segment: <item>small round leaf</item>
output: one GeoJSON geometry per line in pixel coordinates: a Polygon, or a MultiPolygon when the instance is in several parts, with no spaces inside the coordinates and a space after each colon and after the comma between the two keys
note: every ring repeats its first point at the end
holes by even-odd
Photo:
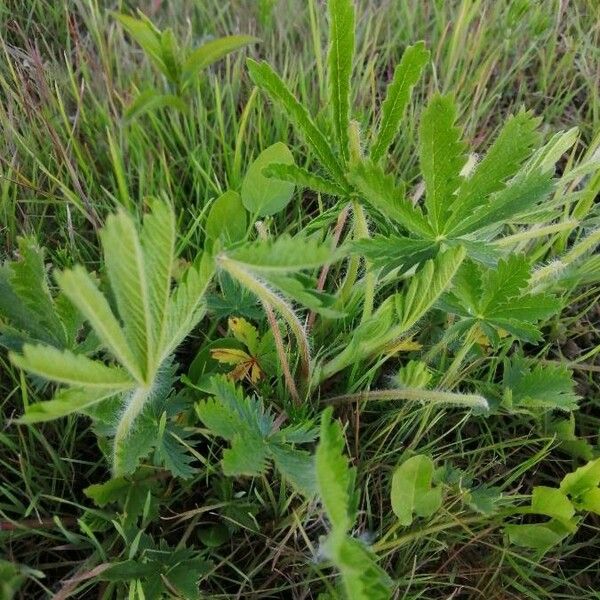
{"type": "Polygon", "coordinates": [[[208,214],[205,228],[207,239],[214,240],[221,238],[231,242],[237,242],[245,237],[247,225],[246,212],[242,204],[240,197],[238,193],[230,190],[225,192],[218,198],[214,202],[208,214]]]}
{"type": "Polygon", "coordinates": [[[243,181],[241,191],[242,202],[249,212],[260,217],[272,215],[282,210],[291,200],[295,187],[293,183],[285,182],[272,178],[268,178],[263,175],[263,169],[272,164],[294,164],[293,157],[289,149],[285,144],[278,142],[267,148],[260,154],[250,166],[243,181]]]}

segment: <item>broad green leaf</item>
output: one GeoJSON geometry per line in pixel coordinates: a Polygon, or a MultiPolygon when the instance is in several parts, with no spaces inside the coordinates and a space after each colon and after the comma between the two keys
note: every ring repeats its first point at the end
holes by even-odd
{"type": "Polygon", "coordinates": [[[339,187],[336,183],[312,173],[303,168],[293,164],[271,164],[262,170],[263,175],[268,178],[272,178],[292,183],[300,187],[307,188],[322,194],[337,196],[344,196],[345,192],[343,188],[339,187]]]}
{"type": "Polygon", "coordinates": [[[578,499],[577,504],[577,508],[580,510],[592,512],[600,516],[600,488],[596,487],[597,488],[592,488],[583,493],[578,499]]]}
{"type": "Polygon", "coordinates": [[[281,79],[266,62],[258,62],[248,59],[247,63],[250,76],[255,85],[264,90],[270,97],[284,111],[288,118],[300,133],[316,155],[323,166],[339,186],[346,190],[347,186],[344,175],[344,170],[332,150],[329,143],[323,134],[313,121],[305,107],[300,104],[281,79]]]}
{"type": "Polygon", "coordinates": [[[135,226],[131,217],[123,211],[110,215],[100,233],[107,273],[116,302],[119,314],[124,324],[125,335],[131,347],[144,379],[149,375],[153,353],[152,326],[152,318],[146,268],[141,243],[135,226]]]}
{"type": "Polygon", "coordinates": [[[329,90],[329,98],[331,105],[335,134],[341,154],[347,160],[349,156],[348,132],[350,115],[350,100],[351,92],[350,87],[355,40],[354,7],[353,0],[328,0],[329,26],[328,80],[329,90]]]}
{"type": "Polygon", "coordinates": [[[25,344],[21,354],[11,353],[10,359],[16,366],[49,380],[76,386],[111,389],[128,389],[134,385],[134,381],[127,372],[120,368],[106,366],[102,362],[93,360],[66,350],[59,350],[50,346],[25,344]]]}
{"type": "Polygon", "coordinates": [[[516,545],[544,552],[560,543],[564,539],[572,532],[572,527],[565,525],[562,521],[552,520],[547,523],[525,524],[520,524],[516,525],[510,524],[505,526],[505,530],[508,535],[511,542],[516,545]]]}
{"type": "Polygon", "coordinates": [[[153,369],[157,368],[165,327],[165,319],[171,290],[172,268],[175,257],[175,245],[176,231],[175,216],[172,208],[164,202],[155,199],[150,202],[150,212],[144,215],[141,233],[141,245],[143,252],[145,275],[145,284],[147,288],[149,311],[150,316],[148,323],[150,333],[148,351],[149,368],[153,369]]]}
{"type": "Polygon", "coordinates": [[[55,277],[59,285],[67,297],[81,312],[85,316],[103,344],[131,374],[138,380],[143,380],[142,371],[130,347],[123,331],[112,311],[106,299],[98,289],[94,281],[83,267],[77,265],[74,269],[56,273],[55,277]]]}
{"type": "Polygon", "coordinates": [[[350,513],[352,486],[354,479],[353,473],[348,464],[348,460],[343,453],[344,445],[344,438],[340,425],[336,420],[332,420],[332,411],[331,407],[324,410],[321,419],[320,437],[316,452],[315,463],[316,477],[318,492],[333,530],[345,534],[351,527],[353,518],[350,513]]]}
{"type": "Polygon", "coordinates": [[[447,230],[453,229],[474,209],[483,203],[493,193],[503,188],[507,180],[516,174],[523,163],[531,154],[533,148],[540,138],[536,130],[540,121],[528,112],[522,111],[508,119],[482,161],[478,163],[473,172],[462,184],[458,192],[456,201],[453,207],[453,212],[448,221],[447,230]]]}
{"type": "Polygon", "coordinates": [[[396,187],[393,177],[384,173],[381,167],[372,162],[360,162],[351,170],[350,180],[367,203],[375,208],[388,218],[398,223],[408,231],[430,239],[433,235],[433,231],[420,209],[412,204],[405,196],[404,187],[396,187]]]}
{"type": "Polygon", "coordinates": [[[184,84],[190,84],[193,79],[200,72],[213,64],[227,55],[247,45],[260,41],[259,39],[248,35],[232,35],[215,39],[207,42],[190,53],[184,62],[183,67],[183,74],[184,84]]]}
{"type": "Polygon", "coordinates": [[[246,236],[247,222],[247,216],[239,194],[235,191],[229,190],[224,193],[214,201],[208,214],[205,226],[205,230],[207,238],[214,241],[221,238],[228,242],[236,242],[241,240],[246,236]]]}
{"type": "Polygon", "coordinates": [[[123,392],[122,388],[115,389],[97,388],[79,388],[74,387],[62,389],[56,394],[52,400],[32,404],[26,407],[25,414],[16,421],[25,424],[39,423],[56,419],[75,413],[84,413],[89,408],[110,397],[123,392]]]}
{"type": "Polygon", "coordinates": [[[422,41],[412,46],[407,47],[402,56],[400,63],[396,66],[393,78],[387,89],[386,96],[381,109],[381,116],[377,135],[371,149],[370,158],[376,163],[386,155],[394,138],[397,134],[406,107],[410,99],[412,89],[419,80],[430,55],[422,41]]]}
{"type": "Polygon", "coordinates": [[[533,490],[532,495],[531,508],[537,514],[544,515],[564,521],[568,521],[575,515],[575,509],[572,503],[560,489],[543,486],[536,486],[533,490]]]}
{"type": "Polygon", "coordinates": [[[178,110],[183,113],[187,112],[188,107],[180,97],[170,94],[162,94],[153,89],[146,89],[138,94],[125,110],[125,118],[131,121],[144,113],[166,107],[170,107],[178,110]]]}
{"type": "Polygon", "coordinates": [[[295,187],[293,183],[278,180],[266,177],[262,170],[272,164],[282,164],[293,165],[294,159],[288,147],[281,142],[277,142],[260,153],[250,166],[242,183],[241,192],[242,202],[249,213],[262,217],[274,214],[284,209],[290,201],[293,195],[295,187]]]}
{"type": "Polygon", "coordinates": [[[161,32],[160,40],[161,48],[161,54],[166,70],[168,79],[176,86],[180,84],[181,70],[181,64],[180,51],[177,45],[173,31],[169,28],[161,32]]]}
{"type": "Polygon", "coordinates": [[[440,507],[442,503],[442,487],[432,487],[434,467],[433,461],[427,455],[416,455],[403,462],[394,472],[392,479],[391,496],[392,509],[402,525],[407,526],[413,522],[413,514],[427,518],[431,517],[440,507]]]}
{"type": "Polygon", "coordinates": [[[423,267],[411,280],[407,291],[403,294],[397,296],[397,310],[403,331],[410,329],[433,305],[442,293],[447,289],[465,256],[464,248],[456,247],[445,251],[432,260],[428,260],[423,267]]]}
{"type": "Polygon", "coordinates": [[[150,58],[155,65],[165,76],[169,76],[168,70],[163,60],[160,32],[146,19],[139,19],[121,14],[115,14],[114,16],[124,28],[142,48],[150,58]]]}
{"type": "Polygon", "coordinates": [[[454,102],[450,97],[436,95],[431,100],[421,116],[419,131],[419,159],[424,180],[426,192],[425,203],[428,211],[429,219],[436,233],[441,233],[444,229],[448,214],[461,180],[460,172],[466,160],[465,147],[460,138],[460,132],[455,125],[456,113],[454,102]]]}
{"type": "Polygon", "coordinates": [[[562,492],[569,495],[574,498],[578,498],[590,489],[600,486],[600,457],[580,467],[575,471],[566,475],[559,486],[562,492]]]}
{"type": "Polygon", "coordinates": [[[392,581],[382,568],[375,563],[376,556],[359,540],[346,536],[335,552],[335,563],[340,571],[346,596],[350,600],[389,600],[391,596],[392,581]]]}

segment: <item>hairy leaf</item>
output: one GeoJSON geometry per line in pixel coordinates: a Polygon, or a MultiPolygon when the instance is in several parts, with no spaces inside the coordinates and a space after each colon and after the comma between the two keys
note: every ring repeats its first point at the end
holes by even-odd
{"type": "Polygon", "coordinates": [[[469,215],[471,211],[480,205],[493,193],[501,189],[509,178],[515,175],[523,163],[531,154],[533,148],[540,138],[536,130],[539,122],[530,112],[522,111],[508,119],[482,161],[478,164],[473,172],[462,184],[457,195],[457,200],[453,208],[453,213],[450,218],[447,225],[448,230],[459,224],[465,215],[469,215]]]}
{"type": "Polygon", "coordinates": [[[425,184],[426,192],[425,203],[432,226],[437,233],[442,233],[450,208],[454,199],[454,194],[460,185],[461,179],[460,173],[466,159],[465,154],[465,147],[460,138],[460,131],[455,127],[456,111],[454,103],[450,97],[437,95],[430,101],[421,118],[419,133],[419,158],[425,184]]]}
{"type": "Polygon", "coordinates": [[[438,255],[435,259],[427,261],[421,270],[413,277],[405,294],[397,296],[397,310],[403,331],[410,329],[433,305],[450,284],[465,256],[465,250],[459,247],[449,249],[438,255]]]}
{"type": "Polygon", "coordinates": [[[343,168],[333,152],[326,138],[312,120],[306,108],[302,106],[289,90],[281,79],[265,61],[259,63],[249,59],[247,63],[250,76],[254,83],[268,94],[274,102],[278,104],[315,153],[321,163],[338,185],[344,189],[347,189],[343,168]]]}
{"type": "Polygon", "coordinates": [[[359,162],[352,170],[350,174],[350,181],[355,186],[366,202],[375,208],[390,219],[398,223],[408,231],[430,239],[433,235],[433,231],[420,209],[412,204],[405,196],[403,187],[397,188],[391,175],[385,175],[381,167],[372,162],[359,162]]]}
{"type": "Polygon", "coordinates": [[[349,155],[348,140],[348,133],[350,113],[350,84],[355,41],[354,12],[353,0],[328,0],[328,7],[330,27],[329,32],[328,74],[329,94],[333,117],[334,129],[341,154],[347,160],[349,155]]]}
{"type": "Polygon", "coordinates": [[[386,97],[382,105],[380,122],[376,138],[371,149],[370,156],[374,162],[378,162],[387,152],[397,132],[414,85],[419,81],[423,70],[429,59],[430,54],[422,41],[414,45],[407,47],[402,56],[400,63],[396,66],[393,78],[387,89],[386,97]]]}

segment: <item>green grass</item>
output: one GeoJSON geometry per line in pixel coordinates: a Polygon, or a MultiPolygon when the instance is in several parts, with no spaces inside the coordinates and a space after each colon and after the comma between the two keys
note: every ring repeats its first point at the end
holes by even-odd
{"type": "MultiPolygon", "coordinates": [[[[204,245],[203,225],[212,201],[228,188],[238,189],[249,164],[265,147],[282,140],[290,146],[299,166],[314,167],[316,160],[295,135],[281,112],[251,85],[244,58],[266,58],[316,117],[319,126],[326,128],[326,18],[320,1],[278,0],[270,13],[267,2],[141,2],[140,7],[161,27],[171,26],[186,45],[195,46],[207,36],[249,32],[263,41],[218,63],[194,84],[187,114],[166,109],[127,122],[122,114],[137,90],[163,83],[137,45],[129,39],[101,1],[8,0],[0,12],[0,257],[15,258],[18,236],[33,235],[47,250],[47,262],[62,268],[83,262],[90,272],[103,267],[97,233],[106,216],[119,206],[141,215],[147,197],[168,198],[176,209],[179,254],[190,261],[204,245]]],[[[437,465],[448,464],[508,495],[528,495],[534,485],[555,485],[577,464],[528,414],[503,414],[486,419],[451,410],[403,403],[347,402],[336,407],[336,414],[346,425],[347,453],[359,471],[360,504],[354,533],[372,541],[383,568],[396,580],[397,598],[598,599],[600,519],[588,516],[576,534],[542,558],[506,543],[501,520],[462,511],[461,485],[454,486],[432,520],[401,531],[390,507],[388,482],[403,450],[432,454],[437,465]]],[[[548,1],[378,2],[358,2],[353,115],[367,132],[405,46],[424,38],[434,63],[418,84],[390,158],[391,169],[413,187],[420,185],[416,146],[419,120],[424,101],[438,91],[455,96],[465,139],[478,152],[486,149],[507,115],[525,106],[542,116],[546,136],[577,125],[581,133],[574,150],[558,166],[568,174],[576,158],[597,152],[600,145],[600,22],[595,0],[548,1]]],[[[82,490],[111,476],[88,419],[73,416],[32,427],[11,423],[28,404],[49,397],[45,388],[13,367],[2,349],[0,365],[0,556],[20,566],[24,579],[16,598],[117,598],[115,587],[91,576],[98,565],[124,557],[136,532],[96,526],[110,509],[97,509],[82,490]]],[[[320,537],[327,533],[322,509],[270,475],[226,480],[219,464],[223,445],[196,421],[189,423],[198,472],[191,480],[174,479],[158,469],[149,471],[157,486],[145,531],[175,547],[205,547],[198,532],[215,523],[232,524],[232,509],[254,515],[237,521],[230,540],[209,551],[213,567],[200,589],[213,598],[313,598],[335,587],[335,574],[321,558],[320,537]]],[[[600,381],[599,287],[596,283],[572,292],[569,307],[543,324],[543,343],[525,348],[529,356],[570,365],[584,400],[575,417],[577,434],[598,449],[600,381]]],[[[271,234],[294,233],[322,222],[333,225],[341,206],[310,192],[296,193],[292,202],[268,224],[271,234]]],[[[386,363],[360,363],[327,382],[319,391],[323,398],[384,387],[406,356],[401,353],[386,363]]],[[[501,373],[502,355],[471,352],[453,376],[452,387],[470,389],[472,382],[495,382],[501,373]]],[[[198,327],[177,354],[184,371],[206,343],[226,336],[225,319],[198,327]]],[[[518,246],[543,263],[558,255],[572,238],[558,233],[518,246]]],[[[282,377],[262,389],[273,407],[294,411],[282,377]]],[[[319,321],[314,332],[324,348],[342,348],[344,332],[319,321]]],[[[597,202],[598,174],[568,188],[597,202]]],[[[440,347],[439,370],[447,368],[461,347],[440,347]]],[[[442,330],[444,316],[436,313],[422,337],[442,330]]],[[[328,281],[332,292],[343,279],[343,269],[333,266],[328,281]]],[[[586,228],[598,227],[598,208],[588,207],[586,228]]],[[[112,2],[110,8],[131,13],[138,2],[112,2]]],[[[259,308],[252,306],[260,331],[269,329],[259,308]]]]}

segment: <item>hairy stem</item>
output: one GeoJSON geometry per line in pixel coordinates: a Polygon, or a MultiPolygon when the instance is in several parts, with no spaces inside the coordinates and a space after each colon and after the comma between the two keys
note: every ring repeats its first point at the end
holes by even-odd
{"type": "MultiPolygon", "coordinates": [[[[350,204],[348,203],[339,214],[333,233],[332,240],[332,251],[337,247],[340,238],[350,210],[350,204]]],[[[317,285],[317,291],[321,292],[324,288],[327,276],[330,268],[330,264],[324,264],[320,273],[317,285]]],[[[311,311],[307,320],[307,331],[310,331],[313,327],[316,316],[316,311],[311,311]]]]}
{"type": "MultiPolygon", "coordinates": [[[[277,352],[284,377],[285,382],[289,392],[296,405],[300,405],[300,399],[293,376],[292,375],[280,330],[273,310],[268,303],[262,301],[263,308],[267,317],[273,336],[277,352]]],[[[262,221],[258,221],[255,225],[261,239],[266,240],[268,236],[267,231],[262,221]]]]}
{"type": "Polygon", "coordinates": [[[365,391],[354,394],[347,394],[334,397],[324,400],[326,404],[341,403],[350,403],[360,401],[392,401],[396,400],[426,402],[433,404],[449,404],[469,407],[488,408],[488,401],[483,397],[476,394],[464,394],[433,390],[409,388],[399,389],[377,390],[365,391]]]}
{"type": "Polygon", "coordinates": [[[268,285],[249,270],[246,266],[221,254],[217,259],[218,264],[245,287],[257,296],[260,300],[276,309],[285,320],[296,338],[300,355],[302,376],[305,381],[309,381],[310,373],[310,354],[308,341],[305,329],[291,306],[282,298],[270,289],[268,285]]]}
{"type": "MultiPolygon", "coordinates": [[[[369,262],[364,260],[365,278],[365,290],[361,322],[368,320],[372,315],[374,299],[375,285],[375,276],[371,270],[371,266],[369,262]]],[[[370,237],[368,226],[364,210],[360,202],[356,200],[353,203],[353,209],[355,217],[355,239],[358,240],[370,237]]]]}
{"type": "Polygon", "coordinates": [[[151,392],[151,387],[137,387],[132,391],[127,400],[125,408],[121,415],[117,426],[113,443],[113,466],[116,476],[120,473],[118,458],[119,449],[121,449],[133,427],[135,421],[142,411],[151,392]]]}

